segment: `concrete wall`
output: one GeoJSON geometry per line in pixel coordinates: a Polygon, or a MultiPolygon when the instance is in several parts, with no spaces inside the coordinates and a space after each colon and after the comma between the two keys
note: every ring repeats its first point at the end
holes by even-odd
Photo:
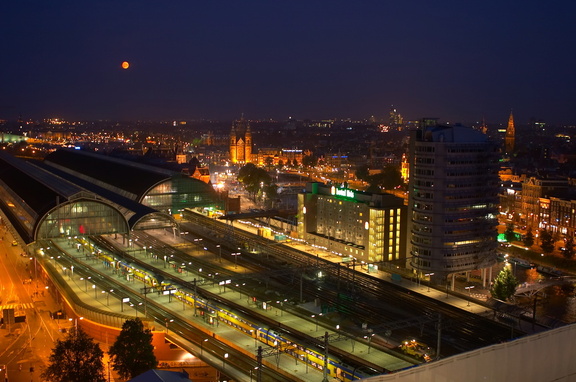
{"type": "Polygon", "coordinates": [[[576,363],[573,359],[576,355],[576,324],[549,331],[455,356],[396,373],[368,378],[362,381],[379,382],[397,381],[402,382],[462,382],[511,381],[567,382],[576,380],[576,363]]]}

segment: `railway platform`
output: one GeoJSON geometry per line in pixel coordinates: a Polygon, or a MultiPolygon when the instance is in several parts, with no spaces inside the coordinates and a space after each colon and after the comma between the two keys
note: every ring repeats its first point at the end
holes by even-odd
{"type": "MultiPolygon", "coordinates": [[[[240,348],[248,356],[255,356],[259,345],[266,349],[269,356],[263,360],[269,365],[283,370],[294,376],[296,381],[317,381],[323,378],[322,372],[281,352],[279,348],[277,352],[271,348],[238,330],[233,328],[218,320],[211,324],[207,323],[201,315],[194,315],[193,308],[169,296],[153,293],[148,294],[139,301],[132,300],[129,305],[122,303],[119,299],[108,296],[105,290],[77,275],[71,274],[68,268],[61,266],[57,267],[62,277],[78,297],[88,304],[102,310],[141,318],[145,315],[146,305],[152,302],[170,308],[173,318],[190,321],[194,325],[203,329],[211,337],[240,348]]],[[[382,351],[365,339],[348,339],[331,345],[378,365],[385,364],[391,371],[413,366],[415,362],[411,363],[382,351]]],[[[327,327],[324,323],[304,318],[275,307],[258,312],[274,320],[280,322],[287,327],[292,327],[313,337],[321,337],[326,333],[332,335],[339,332],[336,327],[327,327]]],[[[156,321],[154,325],[156,330],[168,332],[167,337],[180,344],[185,343],[187,348],[202,359],[215,366],[222,366],[221,370],[235,380],[246,380],[246,371],[238,371],[225,367],[226,361],[222,358],[223,354],[213,354],[173,332],[166,324],[156,321]]],[[[103,262],[75,250],[74,244],[70,245],[63,240],[60,244],[64,250],[79,261],[92,268],[97,272],[113,279],[129,292],[137,295],[144,284],[140,281],[119,277],[103,262]]],[[[253,309],[250,297],[231,288],[225,288],[207,282],[202,288],[233,302],[253,309]]],[[[177,247],[184,244],[181,238],[161,234],[166,243],[177,247]]],[[[198,276],[190,272],[186,274],[178,273],[174,270],[174,275],[182,278],[190,283],[198,276]]],[[[137,257],[155,267],[160,265],[155,258],[142,256],[137,257]]],[[[223,263],[227,266],[240,273],[244,272],[241,266],[223,263]]],[[[116,241],[116,245],[125,245],[119,236],[116,241]]],[[[214,256],[203,252],[199,252],[206,256],[214,256]]],[[[56,261],[49,264],[57,265],[56,261]]]]}

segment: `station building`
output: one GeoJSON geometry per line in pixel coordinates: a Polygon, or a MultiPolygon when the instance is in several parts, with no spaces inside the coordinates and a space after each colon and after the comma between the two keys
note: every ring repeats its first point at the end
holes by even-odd
{"type": "Polygon", "coordinates": [[[397,261],[397,265],[404,266],[405,252],[405,243],[404,236],[406,221],[406,210],[402,199],[388,193],[371,193],[319,183],[308,183],[305,192],[298,195],[298,236],[312,245],[323,247],[333,253],[343,257],[346,261],[355,260],[369,264],[397,261]]]}
{"type": "Polygon", "coordinates": [[[2,218],[7,220],[24,248],[41,239],[88,235],[120,234],[129,235],[132,230],[167,228],[178,231],[178,217],[184,208],[220,208],[220,202],[216,193],[210,185],[180,173],[142,164],[79,150],[60,149],[38,162],[28,162],[0,152],[0,208],[2,218]]]}

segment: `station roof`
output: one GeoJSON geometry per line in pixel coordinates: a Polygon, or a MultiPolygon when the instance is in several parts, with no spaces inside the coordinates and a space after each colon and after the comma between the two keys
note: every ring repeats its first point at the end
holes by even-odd
{"type": "Polygon", "coordinates": [[[49,166],[43,162],[29,162],[0,151],[0,208],[26,245],[36,240],[37,229],[45,217],[66,204],[85,200],[94,201],[108,205],[122,215],[127,223],[127,229],[132,229],[140,227],[155,228],[161,228],[174,225],[175,221],[171,216],[93,183],[88,179],[75,176],[56,167],[49,166]]]}
{"type": "MultiPolygon", "coordinates": [[[[40,164],[52,173],[69,181],[106,199],[119,206],[121,210],[125,211],[124,213],[127,217],[130,228],[134,229],[138,222],[148,215],[160,214],[158,211],[119,194],[113,192],[108,189],[99,186],[87,180],[78,177],[54,167],[46,166],[46,164],[40,164]]],[[[163,214],[166,220],[172,221],[172,219],[169,215],[163,214]]]]}
{"type": "Polygon", "coordinates": [[[82,150],[64,149],[59,149],[45,157],[45,163],[65,170],[78,176],[106,186],[115,188],[115,192],[137,201],[141,200],[148,190],[157,184],[180,174],[177,172],[139,163],[82,150]]]}
{"type": "Polygon", "coordinates": [[[32,209],[39,214],[56,205],[57,198],[66,200],[82,192],[81,188],[61,178],[56,177],[52,174],[28,162],[16,158],[8,154],[0,152],[0,179],[26,203],[32,209]]]}
{"type": "Polygon", "coordinates": [[[31,230],[21,224],[20,220],[16,215],[16,208],[9,203],[18,204],[18,208],[23,208],[33,219],[38,219],[59,204],[84,195],[88,195],[86,191],[76,185],[54,175],[28,162],[16,158],[0,151],[0,183],[4,186],[2,191],[8,194],[1,197],[3,201],[0,205],[5,215],[14,223],[13,225],[22,239],[28,242],[33,241],[31,230]]]}

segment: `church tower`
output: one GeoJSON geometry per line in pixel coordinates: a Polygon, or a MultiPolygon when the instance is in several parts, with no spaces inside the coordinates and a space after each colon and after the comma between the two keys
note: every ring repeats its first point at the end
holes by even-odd
{"type": "Polygon", "coordinates": [[[511,155],[514,150],[515,140],[515,131],[514,120],[512,110],[509,117],[508,125],[506,130],[505,141],[505,152],[510,155],[511,155]]]}
{"type": "Polygon", "coordinates": [[[249,124],[242,115],[240,120],[233,122],[230,134],[230,161],[233,163],[247,163],[251,162],[252,150],[252,137],[249,124]]]}
{"type": "Polygon", "coordinates": [[[235,126],[233,122],[230,134],[230,144],[229,148],[230,154],[230,159],[231,163],[237,163],[237,150],[236,145],[237,147],[236,139],[236,135],[235,126]]]}
{"type": "Polygon", "coordinates": [[[245,153],[244,155],[246,163],[251,162],[252,150],[252,137],[251,133],[250,126],[247,122],[246,124],[245,139],[245,145],[244,149],[245,153]]]}

